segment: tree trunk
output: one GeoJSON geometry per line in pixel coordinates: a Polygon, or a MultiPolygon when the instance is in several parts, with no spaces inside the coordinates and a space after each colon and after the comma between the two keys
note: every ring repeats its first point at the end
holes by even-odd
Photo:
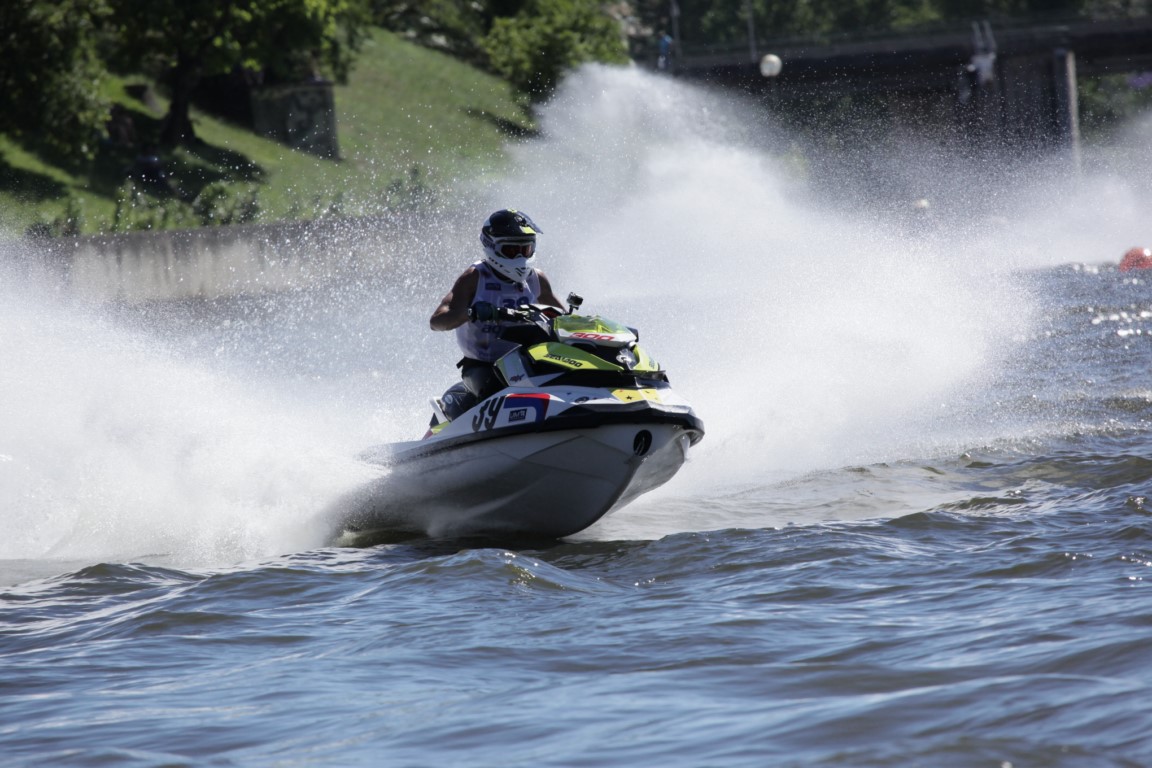
{"type": "Polygon", "coordinates": [[[181,51],[177,56],[177,61],[170,73],[171,101],[168,112],[162,124],[160,143],[165,146],[192,145],[198,142],[190,116],[191,95],[199,82],[201,69],[199,61],[181,51]]]}

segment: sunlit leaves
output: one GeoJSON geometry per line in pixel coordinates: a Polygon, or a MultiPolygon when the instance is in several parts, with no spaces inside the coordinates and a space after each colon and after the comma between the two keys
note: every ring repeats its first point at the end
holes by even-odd
{"type": "Polygon", "coordinates": [[[3,0],[0,4],[0,66],[0,131],[20,136],[65,161],[81,161],[95,153],[95,142],[107,113],[107,106],[99,96],[99,89],[105,70],[96,53],[94,30],[100,23],[106,7],[96,0],[3,0]]]}
{"type": "Polygon", "coordinates": [[[537,99],[547,98],[566,71],[586,61],[622,63],[628,60],[619,24],[603,12],[598,0],[529,0],[515,17],[496,19],[482,43],[494,70],[503,76],[519,89],[537,99]]]}

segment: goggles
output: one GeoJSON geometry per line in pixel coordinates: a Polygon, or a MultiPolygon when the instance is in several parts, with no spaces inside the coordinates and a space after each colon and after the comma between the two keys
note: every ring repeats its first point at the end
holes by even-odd
{"type": "Polygon", "coordinates": [[[536,247],[534,242],[522,242],[510,242],[498,243],[495,248],[496,253],[505,258],[513,259],[516,258],[532,258],[536,247]]]}

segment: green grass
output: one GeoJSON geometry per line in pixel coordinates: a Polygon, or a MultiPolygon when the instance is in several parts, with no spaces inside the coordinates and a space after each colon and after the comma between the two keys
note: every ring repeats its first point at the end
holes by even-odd
{"type": "MultiPolygon", "coordinates": [[[[510,138],[532,132],[530,110],[507,83],[438,52],[420,47],[379,29],[367,43],[346,85],[335,87],[340,158],[332,161],[297,151],[201,111],[193,111],[195,130],[205,145],[162,154],[165,162],[188,200],[213,184],[212,193],[238,201],[254,195],[259,207],[258,222],[311,217],[329,210],[350,215],[375,214],[416,200],[448,196],[458,179],[499,172],[505,160],[504,148],[510,138]]],[[[11,234],[25,231],[31,225],[78,215],[85,233],[113,230],[118,198],[125,197],[124,174],[136,151],[102,145],[95,160],[72,167],[37,155],[7,136],[0,135],[0,231],[11,234]]],[[[138,80],[114,78],[107,83],[104,96],[130,110],[141,142],[157,134],[166,103],[159,97],[150,106],[131,94],[142,95],[138,80]]],[[[198,226],[191,204],[143,197],[131,217],[135,226],[198,226]]]]}

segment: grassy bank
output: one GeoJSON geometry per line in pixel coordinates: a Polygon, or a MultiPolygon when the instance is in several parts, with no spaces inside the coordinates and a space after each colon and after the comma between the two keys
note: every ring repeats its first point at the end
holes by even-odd
{"type": "Polygon", "coordinates": [[[57,162],[35,154],[6,136],[0,135],[0,230],[13,235],[39,223],[59,231],[71,218],[86,233],[147,226],[197,226],[213,218],[273,221],[289,218],[310,218],[328,211],[349,214],[370,214],[450,193],[454,179],[500,170],[505,142],[532,129],[529,113],[507,83],[442,54],[415,45],[379,29],[367,44],[347,84],[335,88],[340,159],[328,160],[293,150],[202,111],[193,111],[194,126],[204,145],[160,154],[182,200],[165,200],[155,195],[131,196],[125,172],[149,137],[157,135],[166,104],[161,96],[149,94],[132,78],[109,81],[105,96],[129,110],[139,138],[134,148],[102,144],[94,161],[80,163],[57,162]]]}

